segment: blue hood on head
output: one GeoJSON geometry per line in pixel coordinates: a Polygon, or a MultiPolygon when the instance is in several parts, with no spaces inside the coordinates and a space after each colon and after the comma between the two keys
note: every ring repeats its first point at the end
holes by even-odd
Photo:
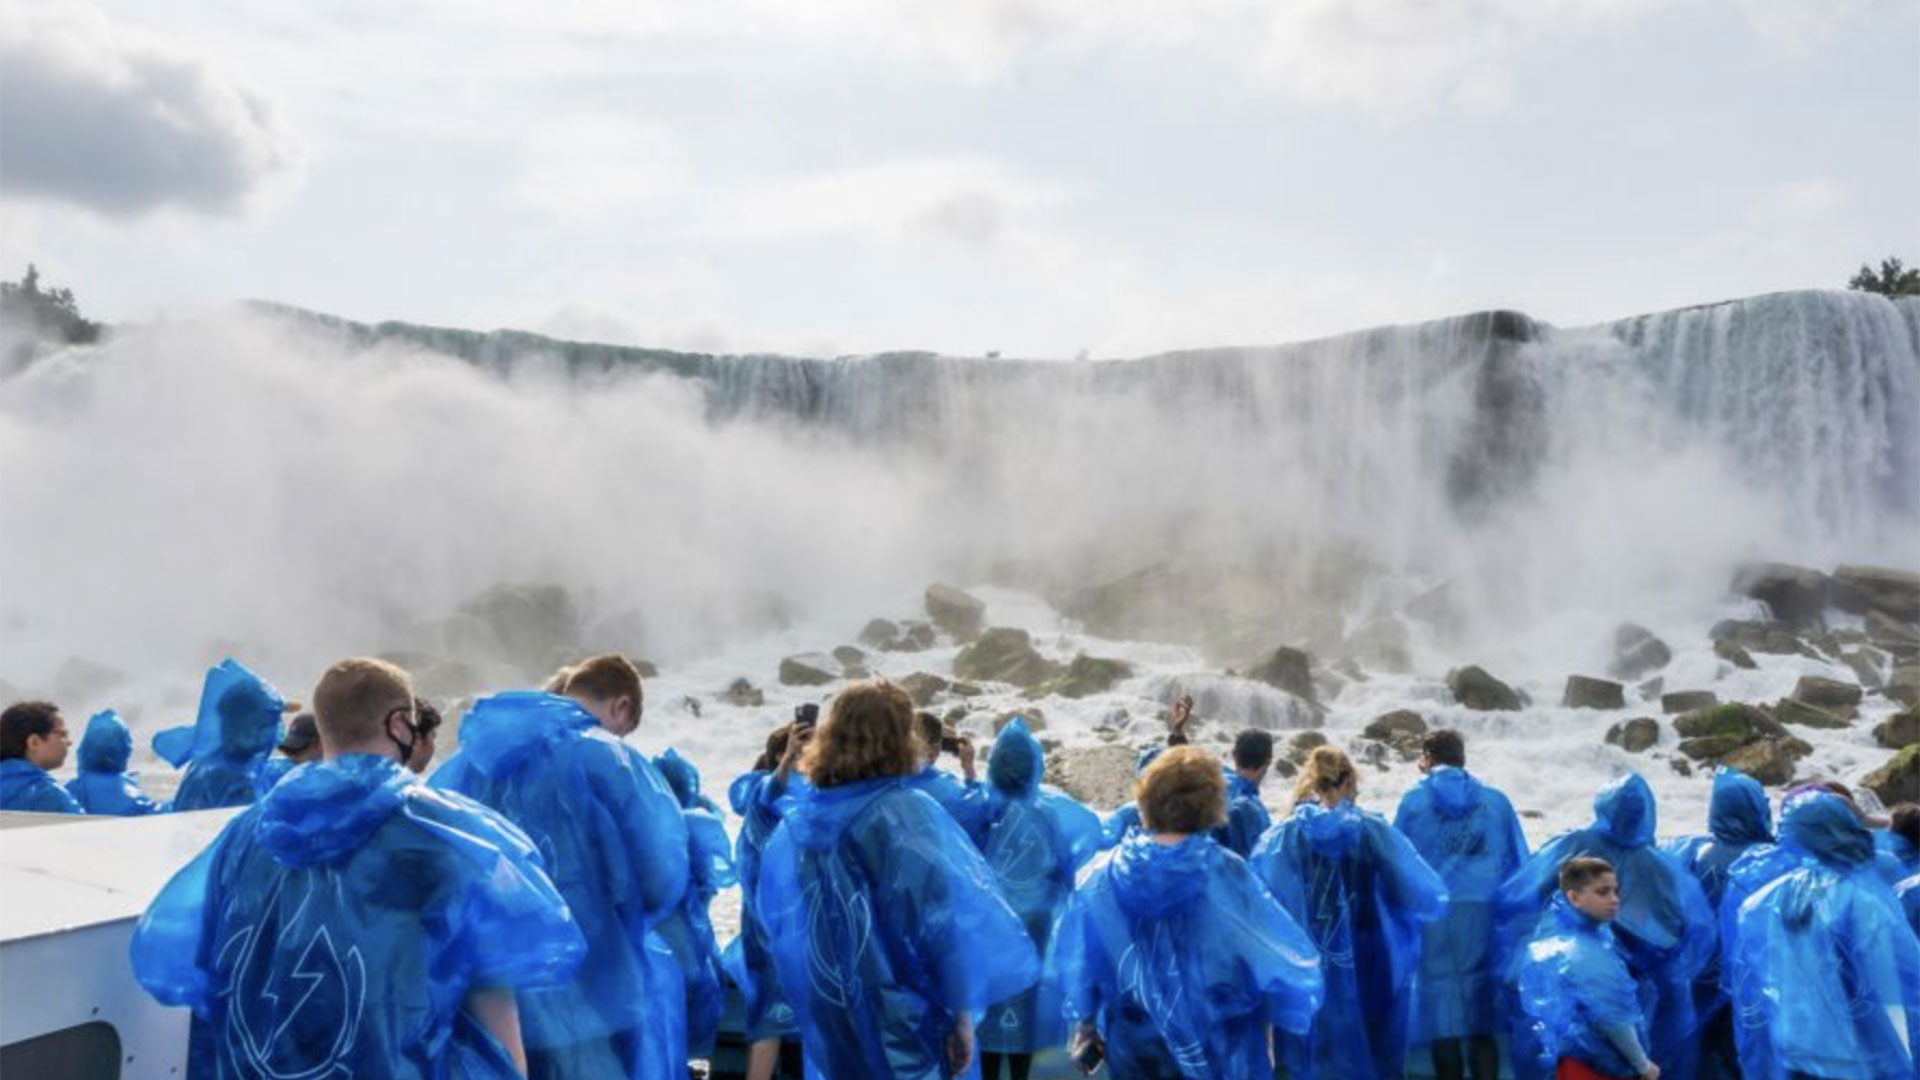
{"type": "Polygon", "coordinates": [[[697,769],[673,748],[669,748],[661,755],[653,759],[656,767],[672,791],[683,810],[703,808],[704,802],[701,797],[701,783],[697,769]]]}
{"type": "Polygon", "coordinates": [[[498,778],[512,772],[515,767],[547,743],[571,733],[590,730],[598,724],[593,715],[571,699],[537,691],[510,691],[489,696],[476,701],[463,720],[459,731],[460,751],[484,776],[498,778]]]}
{"type": "Polygon", "coordinates": [[[1364,826],[1364,815],[1349,801],[1329,810],[1314,802],[1302,802],[1295,809],[1293,817],[1315,852],[1323,856],[1339,858],[1353,851],[1359,844],[1364,826]]]}
{"type": "Polygon", "coordinates": [[[993,744],[988,763],[988,779],[996,791],[1009,796],[1030,795],[1038,791],[1044,771],[1044,750],[1028,729],[1023,718],[1017,716],[1003,728],[993,744]]]}
{"type": "Polygon", "coordinates": [[[258,836],[262,845],[284,866],[327,865],[360,848],[372,831],[402,807],[406,789],[419,779],[394,759],[378,755],[357,754],[296,767],[260,799],[258,836]]]}
{"type": "Polygon", "coordinates": [[[1715,771],[1710,806],[1710,832],[1716,840],[1729,845],[1747,845],[1773,842],[1771,811],[1764,788],[1754,779],[1737,770],[1722,766],[1715,771]]]}
{"type": "Polygon", "coordinates": [[[78,750],[78,769],[84,772],[121,773],[126,770],[133,745],[130,730],[114,710],[106,710],[91,716],[78,750]]]}
{"type": "Polygon", "coordinates": [[[192,757],[197,761],[217,756],[244,759],[269,752],[279,743],[285,698],[269,683],[230,657],[207,673],[195,723],[192,757]]]}
{"type": "Polygon", "coordinates": [[[1122,839],[1110,862],[1111,879],[1121,908],[1132,917],[1161,918],[1191,906],[1206,888],[1210,863],[1218,849],[1210,835],[1194,834],[1175,846],[1161,845],[1145,830],[1135,830],[1122,839]]]}
{"type": "Polygon", "coordinates": [[[1596,828],[1622,847],[1629,848],[1644,847],[1653,841],[1657,823],[1657,806],[1651,789],[1643,778],[1637,772],[1630,773],[1602,788],[1595,798],[1596,828]]]}
{"type": "Polygon", "coordinates": [[[789,811],[785,819],[785,826],[793,831],[795,843],[805,850],[820,850],[832,847],[856,817],[879,796],[888,791],[902,787],[903,778],[890,776],[870,779],[816,789],[789,811]]]}
{"type": "Polygon", "coordinates": [[[1781,842],[1813,856],[1825,863],[1841,868],[1849,868],[1871,863],[1876,856],[1872,836],[1849,804],[1838,796],[1818,790],[1808,790],[1790,797],[1783,808],[1780,832],[1781,842]]]}
{"type": "Polygon", "coordinates": [[[1438,768],[1421,782],[1430,790],[1433,807],[1445,818],[1459,819],[1472,813],[1479,806],[1481,785],[1461,767],[1438,768]]]}

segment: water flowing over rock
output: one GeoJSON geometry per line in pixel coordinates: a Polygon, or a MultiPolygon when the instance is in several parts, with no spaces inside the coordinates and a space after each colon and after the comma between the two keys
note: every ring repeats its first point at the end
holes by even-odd
{"type": "Polygon", "coordinates": [[[1446,682],[1456,701],[1467,708],[1484,711],[1515,711],[1525,707],[1521,696],[1509,686],[1475,664],[1452,670],[1448,675],[1446,682]]]}
{"type": "Polygon", "coordinates": [[[986,630],[956,656],[954,663],[955,676],[961,679],[1007,683],[1022,687],[1029,687],[1060,676],[1062,666],[1042,656],[1032,645],[1030,636],[1025,629],[998,627],[986,630]]]}
{"type": "Polygon", "coordinates": [[[1670,648],[1647,628],[1632,623],[1625,623],[1616,629],[1614,640],[1614,659],[1609,671],[1614,677],[1623,680],[1637,679],[1663,668],[1673,659],[1670,648]]]}
{"type": "Polygon", "coordinates": [[[1562,701],[1562,707],[1590,709],[1620,709],[1625,707],[1624,688],[1621,683],[1580,675],[1571,675],[1567,678],[1562,701]]]}
{"type": "Polygon", "coordinates": [[[1312,669],[1312,658],[1306,651],[1296,648],[1283,646],[1278,648],[1263,661],[1247,672],[1248,677],[1261,681],[1308,701],[1317,701],[1312,669]]]}
{"type": "Polygon", "coordinates": [[[1832,579],[1832,599],[1835,606],[1853,614],[1864,614],[1869,610],[1877,610],[1896,618],[1912,622],[1920,619],[1920,574],[1890,568],[1843,565],[1835,570],[1832,579]]]}

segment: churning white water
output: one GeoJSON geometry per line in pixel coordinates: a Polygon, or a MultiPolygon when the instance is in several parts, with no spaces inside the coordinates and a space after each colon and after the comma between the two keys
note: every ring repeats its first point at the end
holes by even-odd
{"type": "MultiPolygon", "coordinates": [[[[1219,673],[1289,643],[1367,671],[1327,702],[1334,735],[1406,706],[1469,734],[1475,770],[1508,787],[1543,829],[1583,821],[1589,792],[1620,768],[1646,767],[1676,832],[1699,818],[1707,784],[1600,743],[1607,725],[1650,710],[1630,696],[1628,711],[1477,714],[1455,707],[1438,679],[1456,662],[1478,662],[1551,704],[1568,673],[1604,675],[1616,624],[1641,622],[1674,646],[1665,688],[1716,688],[1724,699],[1777,699],[1801,673],[1852,674],[1806,657],[1763,657],[1760,671],[1734,671],[1713,657],[1705,627],[1742,609],[1726,585],[1743,560],[1920,565],[1920,301],[1794,292],[1566,331],[1503,312],[1273,348],[1215,350],[1112,362],[977,361],[904,354],[841,360],[693,356],[573,347],[521,337],[350,327],[260,310],[123,330],[105,346],[57,353],[0,379],[0,675],[5,693],[59,693],[71,717],[111,704],[148,730],[188,716],[204,665],[233,654],[299,697],[331,658],[382,651],[465,669],[472,690],[527,679],[539,662],[476,634],[461,605],[500,583],[557,584],[573,599],[571,636],[583,649],[619,648],[657,661],[642,746],[681,745],[717,782],[745,766],[769,721],[815,691],[783,690],[773,678],[782,655],[843,645],[873,616],[918,617],[920,589],[937,579],[977,588],[992,624],[1028,627],[1044,653],[1128,658],[1137,674],[1107,695],[1041,701],[1052,739],[1153,738],[1155,705],[1182,676],[1219,673]],[[724,705],[716,693],[742,675],[769,692],[762,709],[724,705]]],[[[1886,756],[1872,747],[1867,723],[1819,737],[1808,767],[1854,777],[1886,756]]],[[[877,673],[950,672],[954,646],[873,656],[877,673]]],[[[1397,762],[1376,776],[1364,800],[1386,809],[1413,773],[1397,762]]],[[[1018,700],[1011,692],[975,703],[983,717],[1018,700]]],[[[1221,698],[1219,713],[1258,705],[1221,698]]]]}

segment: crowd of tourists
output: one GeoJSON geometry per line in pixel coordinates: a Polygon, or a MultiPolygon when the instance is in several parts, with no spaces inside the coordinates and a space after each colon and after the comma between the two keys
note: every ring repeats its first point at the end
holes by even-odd
{"type": "Polygon", "coordinates": [[[1533,1078],[1912,1080],[1920,1023],[1920,806],[1874,818],[1839,782],[1803,782],[1774,806],[1754,779],[1719,769],[1704,832],[1657,844],[1657,802],[1639,774],[1624,774],[1595,794],[1593,822],[1530,850],[1509,798],[1471,775],[1461,735],[1436,729],[1421,743],[1421,779],[1388,818],[1362,807],[1361,775],[1341,748],[1319,745],[1297,767],[1287,813],[1274,821],[1262,790],[1276,763],[1269,733],[1242,731],[1226,761],[1187,741],[1192,701],[1174,703],[1167,742],[1142,751],[1134,800],[1106,818],[1044,783],[1046,749],[1019,717],[998,729],[979,769],[974,746],[883,679],[854,683],[778,725],[719,807],[679,753],[647,758],[623,740],[641,724],[644,692],[636,664],[609,653],[563,669],[543,688],[480,697],[459,722],[457,753],[433,768],[440,715],[393,663],[355,658],[331,666],[299,713],[266,681],[231,660],[209,672],[196,723],[155,737],[156,752],[186,769],[172,800],[157,805],[128,772],[133,738],[111,711],[88,720],[73,780],[57,782],[71,739],[56,704],[20,701],[0,713],[0,809],[126,816],[245,805],[161,891],[140,921],[130,951],[135,978],[161,1003],[192,1009],[189,1076],[683,1078],[714,1054],[729,993],[737,993],[749,1080],[1027,1079],[1039,1054],[1061,1048],[1081,1071],[1128,1080],[1386,1080],[1417,1066],[1443,1080],[1533,1078]],[[708,912],[714,896],[740,887],[740,932],[722,947],[708,912]]]}

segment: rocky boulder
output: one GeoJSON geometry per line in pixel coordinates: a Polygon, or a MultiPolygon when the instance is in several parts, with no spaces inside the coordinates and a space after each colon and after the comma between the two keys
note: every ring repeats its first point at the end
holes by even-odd
{"type": "Polygon", "coordinates": [[[1329,744],[1329,739],[1321,732],[1314,729],[1297,733],[1288,742],[1285,757],[1296,765],[1303,765],[1314,749],[1329,744]]]}
{"type": "Polygon", "coordinates": [[[1672,660],[1671,649],[1647,628],[1631,623],[1624,623],[1616,629],[1614,641],[1614,657],[1609,673],[1621,680],[1637,679],[1663,668],[1672,660]]]}
{"type": "Polygon", "coordinates": [[[1524,707],[1523,700],[1515,690],[1477,665],[1470,665],[1449,671],[1446,682],[1456,701],[1467,708],[1482,711],[1514,711],[1524,707]]]}
{"type": "Polygon", "coordinates": [[[1660,726],[1657,720],[1649,717],[1638,717],[1612,726],[1605,735],[1604,742],[1618,746],[1630,753],[1641,753],[1657,745],[1659,741],[1660,726]]]}
{"type": "Polygon", "coordinates": [[[1877,795],[1883,804],[1890,807],[1898,803],[1920,801],[1920,745],[1913,745],[1901,750],[1885,765],[1869,774],[1862,783],[1877,795]]]}
{"type": "Polygon", "coordinates": [[[1797,762],[1812,752],[1811,746],[1800,740],[1792,738],[1769,738],[1747,744],[1727,754],[1720,760],[1720,764],[1739,770],[1765,786],[1782,786],[1788,784],[1793,780],[1797,762]]]}
{"type": "Polygon", "coordinates": [[[1282,645],[1260,663],[1247,672],[1247,676],[1287,692],[1308,701],[1318,701],[1313,677],[1311,656],[1303,650],[1282,645]]]}
{"type": "Polygon", "coordinates": [[[917,707],[924,708],[930,704],[936,696],[950,687],[949,681],[937,675],[923,672],[915,672],[896,681],[897,685],[907,692],[917,707]]]}
{"type": "Polygon", "coordinates": [[[1883,690],[1886,696],[1907,706],[1920,705],[1920,664],[1906,664],[1894,668],[1889,677],[1883,690]]]}
{"type": "Polygon", "coordinates": [[[960,679],[1010,683],[1017,686],[1028,687],[1059,677],[1063,666],[1044,657],[1035,650],[1027,630],[1015,628],[992,628],[980,634],[955,657],[954,673],[960,679]]]}
{"type": "Polygon", "coordinates": [[[819,686],[833,682],[841,677],[841,665],[830,656],[819,653],[808,653],[784,658],[780,664],[778,678],[781,685],[794,686],[819,686]]]}
{"type": "Polygon", "coordinates": [[[1562,707],[1612,710],[1625,708],[1624,689],[1622,683],[1579,675],[1570,675],[1566,682],[1562,703],[1562,707]]]}
{"type": "Polygon", "coordinates": [[[1854,614],[1863,614],[1870,610],[1877,610],[1906,621],[1920,621],[1920,574],[1888,568],[1842,565],[1833,573],[1831,598],[1835,606],[1854,614]]]}
{"type": "Polygon", "coordinates": [[[1662,711],[1669,715],[1680,714],[1709,707],[1718,704],[1717,694],[1709,690],[1673,691],[1660,696],[1662,711]]]}
{"type": "Polygon", "coordinates": [[[1742,567],[1735,575],[1733,590],[1737,593],[1766,603],[1774,618],[1793,625],[1818,624],[1828,603],[1829,579],[1821,571],[1782,563],[1768,563],[1742,567]]]}
{"type": "Polygon", "coordinates": [[[927,588],[924,595],[925,609],[933,624],[960,642],[970,642],[981,633],[985,612],[985,604],[971,595],[953,586],[936,583],[927,588]]]}
{"type": "Polygon", "coordinates": [[[1816,676],[1803,676],[1798,681],[1790,697],[1796,701],[1824,708],[1847,707],[1857,706],[1861,701],[1863,692],[1861,687],[1855,684],[1816,676]]]}
{"type": "Polygon", "coordinates": [[[1069,664],[1061,677],[1032,691],[1038,696],[1053,694],[1069,698],[1081,698],[1108,691],[1115,685],[1133,674],[1132,666],[1123,661],[1093,657],[1080,653],[1069,664]]]}
{"type": "Polygon", "coordinates": [[[1366,725],[1362,733],[1363,737],[1392,747],[1405,757],[1410,759],[1420,754],[1422,738],[1428,731],[1428,725],[1417,711],[1402,709],[1379,716],[1366,725]]]}
{"type": "Polygon", "coordinates": [[[1132,801],[1135,782],[1134,766],[1138,751],[1131,746],[1112,744],[1086,747],[1066,747],[1046,757],[1044,780],[1093,809],[1103,812],[1132,801]]]}
{"type": "Polygon", "coordinates": [[[898,651],[902,632],[898,624],[883,618],[876,618],[869,621],[858,634],[857,640],[867,647],[884,651],[898,651]]]}
{"type": "Polygon", "coordinates": [[[1681,736],[1680,752],[1695,761],[1728,765],[1742,770],[1764,784],[1777,786],[1791,781],[1795,764],[1812,751],[1808,744],[1790,735],[1779,721],[1758,708],[1741,703],[1730,703],[1688,713],[1674,720],[1675,731],[1681,736]]]}
{"type": "Polygon", "coordinates": [[[736,678],[722,693],[721,697],[724,702],[732,706],[756,708],[763,707],[765,703],[764,693],[745,678],[736,678]]]}
{"type": "Polygon", "coordinates": [[[1737,642],[1730,640],[1715,640],[1713,645],[1716,656],[1738,668],[1745,670],[1754,670],[1758,665],[1746,648],[1737,642]]]}
{"type": "Polygon", "coordinates": [[[891,651],[924,651],[932,648],[937,644],[938,636],[937,631],[931,623],[916,620],[901,624],[901,635],[891,651]]]}
{"type": "Polygon", "coordinates": [[[1920,707],[1910,707],[1894,715],[1874,728],[1873,733],[1878,744],[1889,749],[1903,749],[1920,743],[1920,707]]]}
{"type": "MultiPolygon", "coordinates": [[[[1775,719],[1785,724],[1822,729],[1838,729],[1850,726],[1850,715],[1845,715],[1792,698],[1786,698],[1775,703],[1769,710],[1775,719]]],[[[1849,706],[1848,713],[1853,711],[1849,706]]]]}
{"type": "Polygon", "coordinates": [[[1869,642],[1887,652],[1908,659],[1920,656],[1920,629],[1877,610],[1867,612],[1865,619],[1865,629],[1869,642]]]}
{"type": "Polygon", "coordinates": [[[1788,628],[1780,624],[1743,620],[1727,619],[1715,624],[1709,631],[1710,638],[1716,642],[1716,653],[1721,652],[1720,643],[1730,642],[1750,653],[1778,655],[1801,655],[1816,659],[1822,658],[1788,628]]]}

